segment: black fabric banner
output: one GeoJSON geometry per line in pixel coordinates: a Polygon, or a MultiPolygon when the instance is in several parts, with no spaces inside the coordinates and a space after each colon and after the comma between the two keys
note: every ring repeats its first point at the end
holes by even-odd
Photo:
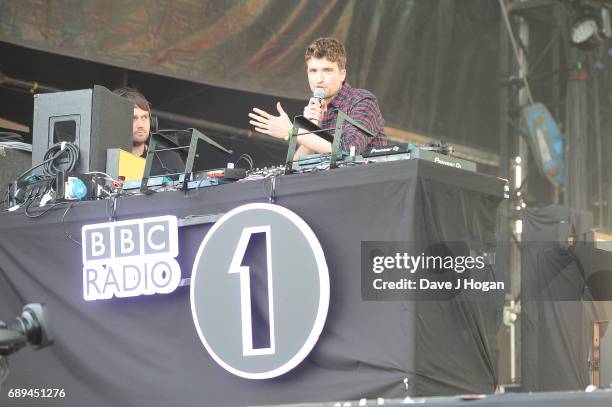
{"type": "MultiPolygon", "coordinates": [[[[523,231],[521,245],[521,383],[524,391],[581,390],[591,383],[589,360],[592,361],[593,341],[593,322],[611,319],[612,311],[608,288],[605,292],[608,301],[592,301],[598,293],[597,286],[589,287],[592,282],[588,277],[596,271],[585,269],[589,262],[574,254],[580,251],[568,248],[568,237],[581,238],[592,226],[592,214],[554,205],[547,207],[522,210],[523,231]]],[[[602,352],[602,365],[611,359],[605,348],[602,352]]],[[[586,242],[577,241],[577,247],[586,242]]]]}
{"type": "MultiPolygon", "coordinates": [[[[107,222],[111,205],[106,201],[81,202],[56,208],[40,218],[30,219],[22,213],[0,213],[0,320],[18,316],[24,303],[46,302],[56,344],[37,352],[26,348],[9,357],[11,371],[0,394],[0,403],[7,403],[7,388],[64,388],[66,399],[45,399],[45,405],[139,406],[254,405],[385,397],[402,398],[409,395],[440,395],[493,392],[496,385],[496,336],[501,318],[501,303],[448,302],[362,301],[360,283],[360,242],[382,240],[419,241],[462,240],[476,247],[495,248],[494,231],[497,205],[503,196],[503,182],[495,178],[414,160],[276,178],[275,203],[296,212],[312,229],[323,247],[330,273],[331,297],[326,325],[314,349],[300,365],[282,377],[266,380],[249,380],[236,377],[219,367],[203,348],[192,322],[188,287],[180,287],[172,294],[88,302],[83,299],[81,247],[73,240],[80,241],[80,228],[85,224],[107,222]]],[[[172,214],[179,217],[226,212],[244,203],[270,201],[272,181],[268,179],[184,192],[165,192],[119,199],[117,210],[118,220],[172,214]]],[[[179,261],[184,279],[189,277],[196,252],[210,225],[194,225],[179,228],[179,261]]],[[[40,399],[21,399],[19,405],[40,405],[40,399]]]]}

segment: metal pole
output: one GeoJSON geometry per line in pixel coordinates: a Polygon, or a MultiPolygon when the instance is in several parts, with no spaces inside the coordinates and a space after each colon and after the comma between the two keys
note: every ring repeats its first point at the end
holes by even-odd
{"type": "MultiPolygon", "coordinates": [[[[515,55],[519,63],[519,72],[524,74],[518,76],[522,79],[527,99],[531,105],[534,103],[530,88],[526,78],[527,70],[527,66],[522,63],[526,61],[522,51],[518,47],[514,37],[507,10],[505,6],[504,0],[499,0],[500,7],[503,20],[506,26],[515,55]]],[[[519,35],[522,43],[526,48],[528,44],[528,39],[523,34],[523,25],[526,29],[527,37],[528,35],[528,28],[522,17],[521,20],[521,27],[519,35]]]]}
{"type": "Polygon", "coordinates": [[[0,86],[8,87],[12,87],[20,89],[26,90],[31,93],[48,92],[57,92],[62,90],[51,86],[39,84],[38,82],[26,81],[21,80],[9,77],[0,72],[0,86]]]}
{"type": "Polygon", "coordinates": [[[593,108],[593,135],[595,139],[596,151],[597,173],[597,209],[598,215],[596,225],[601,228],[604,224],[604,206],[602,169],[602,151],[601,128],[599,90],[600,82],[599,80],[600,76],[598,71],[595,71],[592,76],[593,108]]]}

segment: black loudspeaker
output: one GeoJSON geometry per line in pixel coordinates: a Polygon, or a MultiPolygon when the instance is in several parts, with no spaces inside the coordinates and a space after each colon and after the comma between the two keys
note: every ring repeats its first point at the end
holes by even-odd
{"type": "MultiPolygon", "coordinates": [[[[133,103],[113,93],[104,87],[95,85],[93,89],[89,89],[34,95],[34,102],[32,166],[42,163],[45,153],[52,145],[63,142],[70,142],[76,144],[79,149],[79,160],[74,172],[83,173],[93,171],[106,171],[106,150],[110,148],[120,148],[131,152],[132,139],[133,103]]],[[[34,172],[40,174],[43,170],[39,168],[34,172]]]]}
{"type": "Polygon", "coordinates": [[[30,168],[31,156],[31,152],[7,147],[0,145],[0,191],[4,194],[8,185],[17,179],[16,178],[30,168]]]}

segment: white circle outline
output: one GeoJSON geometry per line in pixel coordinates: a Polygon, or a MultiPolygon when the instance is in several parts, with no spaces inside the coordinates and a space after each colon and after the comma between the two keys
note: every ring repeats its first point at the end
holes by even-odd
{"type": "Polygon", "coordinates": [[[196,255],[193,266],[190,283],[190,304],[193,322],[199,337],[202,343],[215,362],[232,374],[249,379],[267,379],[277,377],[289,371],[298,365],[311,351],[319,338],[325,323],[329,306],[330,290],[329,273],[322,248],[315,234],[305,221],[295,213],[284,207],[278,205],[263,203],[250,203],[235,208],[223,215],[211,228],[203,240],[196,255]],[[214,234],[224,223],[237,214],[253,209],[266,210],[278,213],[291,221],[302,233],[307,240],[314,254],[318,269],[320,294],[317,315],[311,331],[303,345],[294,356],[284,364],[270,371],[255,373],[246,372],[232,367],[216,354],[208,343],[197,321],[197,313],[195,309],[194,296],[195,284],[198,266],[205,247],[214,234]]]}

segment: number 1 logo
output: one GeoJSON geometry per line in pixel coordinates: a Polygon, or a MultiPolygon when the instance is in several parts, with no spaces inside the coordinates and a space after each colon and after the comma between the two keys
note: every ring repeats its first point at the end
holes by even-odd
{"type": "Polygon", "coordinates": [[[242,347],[244,356],[266,355],[275,353],[274,338],[274,321],[273,288],[272,267],[271,263],[270,226],[266,226],[245,228],[242,232],[228,272],[230,274],[239,274],[242,332],[242,347]],[[265,252],[266,256],[265,267],[265,272],[267,279],[267,286],[264,291],[267,297],[268,309],[268,325],[267,336],[269,347],[253,348],[253,327],[252,306],[251,273],[251,268],[257,265],[249,266],[247,252],[252,245],[248,245],[253,241],[262,237],[265,239],[265,252]]]}
{"type": "Polygon", "coordinates": [[[204,347],[215,362],[232,374],[249,379],[267,379],[279,376],[294,368],[304,360],[315,346],[324,326],[329,305],[330,289],[328,268],[319,242],[310,227],[295,213],[281,206],[261,203],[254,203],[238,207],[223,215],[206,233],[196,255],[191,276],[190,293],[191,309],[195,328],[204,347]]]}

